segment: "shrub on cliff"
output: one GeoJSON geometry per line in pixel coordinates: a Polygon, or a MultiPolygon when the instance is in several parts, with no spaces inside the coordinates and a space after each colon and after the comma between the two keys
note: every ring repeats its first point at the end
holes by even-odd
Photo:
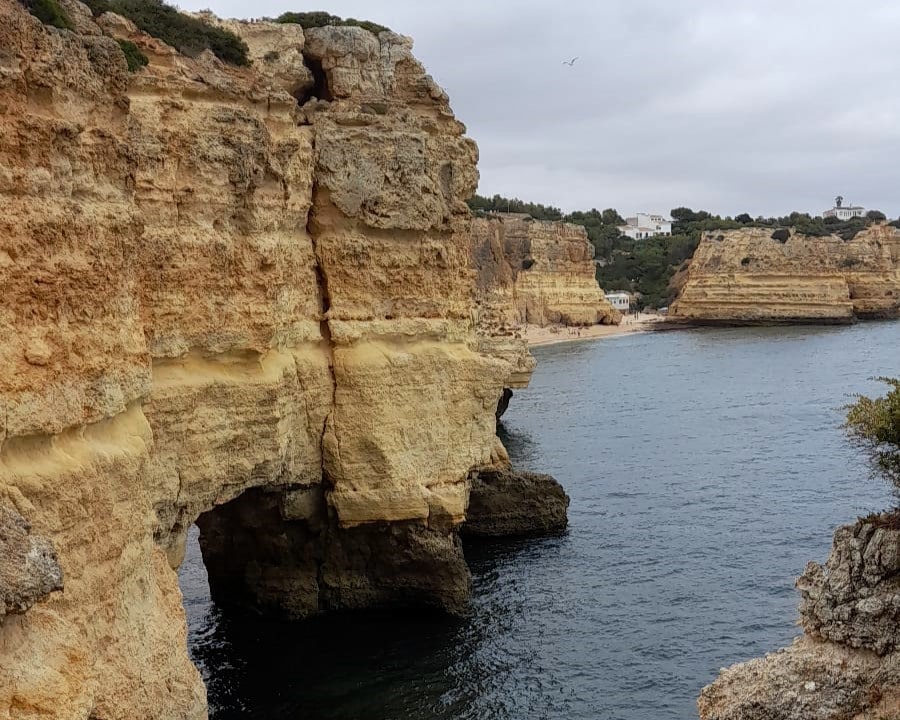
{"type": "Polygon", "coordinates": [[[328,26],[354,26],[363,28],[375,34],[390,30],[387,27],[370,21],[360,20],[353,18],[342,18],[323,11],[313,11],[309,12],[285,12],[274,20],[279,23],[286,23],[297,24],[305,29],[328,26]]]}
{"type": "Polygon", "coordinates": [[[856,402],[848,408],[846,427],[848,433],[866,452],[873,474],[882,476],[900,490],[900,379],[883,377],[877,378],[891,387],[886,396],[873,399],[865,396],[859,396],[856,402]]]}
{"type": "Polygon", "coordinates": [[[56,0],[25,0],[21,3],[27,8],[30,13],[44,24],[62,29],[73,29],[73,25],[65,12],[56,0]]]}
{"type": "Polygon", "coordinates": [[[192,17],[159,0],[85,0],[95,17],[107,11],[112,11],[129,19],[142,31],[161,40],[189,57],[194,57],[208,49],[225,63],[240,66],[249,66],[248,47],[235,33],[211,25],[198,18],[192,17]]]}
{"type": "Polygon", "coordinates": [[[148,64],[148,59],[135,44],[127,40],[121,39],[116,39],[125,57],[129,72],[135,72],[148,64]]]}

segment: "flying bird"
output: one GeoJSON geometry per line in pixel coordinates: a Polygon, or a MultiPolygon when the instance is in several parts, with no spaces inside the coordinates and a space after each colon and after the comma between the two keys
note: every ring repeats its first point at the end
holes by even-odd
{"type": "Polygon", "coordinates": [[[566,60],[562,61],[562,64],[565,64],[571,67],[579,58],[578,55],[570,60],[566,61],[566,60]]]}

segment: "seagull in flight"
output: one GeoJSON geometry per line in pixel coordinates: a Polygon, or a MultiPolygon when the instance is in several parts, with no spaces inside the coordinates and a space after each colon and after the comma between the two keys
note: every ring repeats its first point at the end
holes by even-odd
{"type": "Polygon", "coordinates": [[[570,60],[566,61],[566,60],[562,61],[562,63],[571,67],[580,58],[577,56],[575,57],[574,57],[570,60]]]}

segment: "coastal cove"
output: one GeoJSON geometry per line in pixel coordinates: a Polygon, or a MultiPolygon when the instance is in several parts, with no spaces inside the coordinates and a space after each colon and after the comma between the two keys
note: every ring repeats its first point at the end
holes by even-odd
{"type": "Polygon", "coordinates": [[[471,617],[457,621],[427,616],[343,615],[294,625],[228,616],[210,604],[195,535],[180,574],[188,620],[191,655],[207,681],[211,717],[398,718],[587,718],[685,720],[696,717],[696,697],[722,666],[777,650],[799,634],[795,580],[809,559],[825,560],[835,527],[890,503],[888,487],[868,478],[855,449],[842,437],[842,408],[854,393],[878,392],[873,376],[895,373],[900,322],[877,322],[844,327],[709,329],[630,334],[597,342],[574,342],[534,349],[538,364],[529,389],[517,391],[504,420],[503,439],[516,465],[555,475],[571,496],[569,533],[561,537],[465,547],[474,580],[471,617]]]}

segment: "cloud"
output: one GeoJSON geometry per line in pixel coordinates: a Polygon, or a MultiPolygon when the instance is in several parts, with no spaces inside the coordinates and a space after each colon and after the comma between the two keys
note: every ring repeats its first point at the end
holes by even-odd
{"type": "MultiPolygon", "coordinates": [[[[511,0],[442,2],[336,0],[320,3],[335,14],[375,20],[415,39],[417,55],[450,96],[453,109],[480,147],[481,193],[517,196],[570,209],[613,206],[626,214],[638,209],[667,210],[680,204],[721,213],[782,214],[796,209],[820,213],[837,193],[893,216],[900,214],[900,162],[900,94],[896,93],[900,55],[893,50],[900,28],[900,7],[887,0],[848,5],[830,0],[734,0],[728,3],[705,0],[515,1],[511,0]],[[561,61],[577,55],[580,59],[570,68],[561,61]]],[[[181,0],[186,10],[207,7],[226,16],[246,16],[246,4],[235,0],[181,0]]],[[[252,13],[273,16],[297,7],[285,0],[257,0],[252,13]]]]}

